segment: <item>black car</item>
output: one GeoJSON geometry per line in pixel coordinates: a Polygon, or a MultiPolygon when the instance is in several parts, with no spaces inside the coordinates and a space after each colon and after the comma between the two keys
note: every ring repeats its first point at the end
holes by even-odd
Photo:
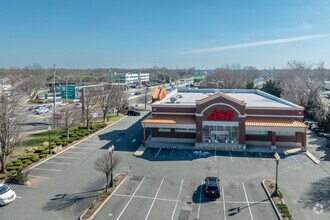
{"type": "Polygon", "coordinates": [[[211,197],[216,197],[216,198],[220,197],[220,180],[216,177],[208,177],[204,179],[205,183],[205,192],[206,196],[211,197]]]}
{"type": "Polygon", "coordinates": [[[139,111],[133,110],[128,110],[127,115],[132,116],[130,115],[135,116],[140,116],[141,113],[139,111]]]}

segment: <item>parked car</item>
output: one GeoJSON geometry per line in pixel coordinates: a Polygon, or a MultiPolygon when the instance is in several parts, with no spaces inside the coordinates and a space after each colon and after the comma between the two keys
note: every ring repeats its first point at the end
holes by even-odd
{"type": "Polygon", "coordinates": [[[2,206],[10,203],[16,199],[16,193],[12,190],[11,190],[9,186],[2,184],[0,184],[0,205],[2,206]]]}
{"type": "Polygon", "coordinates": [[[134,96],[135,94],[135,92],[133,92],[129,93],[130,96],[134,96]]]}
{"type": "Polygon", "coordinates": [[[45,107],[41,107],[35,110],[36,115],[37,114],[44,114],[49,112],[49,109],[45,107]]]}
{"type": "Polygon", "coordinates": [[[206,177],[204,181],[205,183],[205,192],[206,196],[211,197],[217,198],[220,197],[220,180],[216,177],[206,177]]]}
{"type": "Polygon", "coordinates": [[[138,91],[134,93],[136,94],[134,95],[140,95],[142,93],[138,91]]]}
{"type": "Polygon", "coordinates": [[[134,110],[128,110],[127,115],[132,116],[139,116],[142,114],[138,111],[134,110]]]}
{"type": "Polygon", "coordinates": [[[75,103],[75,107],[77,108],[81,108],[82,107],[82,103],[75,103]]]}

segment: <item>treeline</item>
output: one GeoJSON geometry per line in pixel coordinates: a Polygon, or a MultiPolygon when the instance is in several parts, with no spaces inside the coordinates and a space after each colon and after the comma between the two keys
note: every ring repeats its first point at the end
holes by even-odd
{"type": "Polygon", "coordinates": [[[286,69],[270,70],[261,70],[251,67],[240,68],[236,65],[232,66],[227,66],[215,69],[212,74],[208,74],[205,80],[206,87],[214,85],[218,88],[231,89],[252,89],[256,88],[285,99],[299,105],[303,106],[305,109],[305,114],[306,118],[318,121],[321,126],[328,132],[330,131],[330,110],[329,101],[323,95],[325,80],[330,80],[330,71],[324,68],[324,62],[315,63],[311,63],[300,61],[288,62],[286,69]],[[262,81],[265,83],[257,85],[256,84],[262,81]]]}

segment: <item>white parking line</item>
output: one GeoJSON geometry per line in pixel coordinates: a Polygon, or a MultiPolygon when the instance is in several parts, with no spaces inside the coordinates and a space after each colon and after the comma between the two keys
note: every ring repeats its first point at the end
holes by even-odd
{"type": "Polygon", "coordinates": [[[170,154],[169,158],[171,158],[174,151],[174,148],[172,148],[172,150],[170,154]]]}
{"type": "Polygon", "coordinates": [[[61,156],[57,156],[54,158],[67,159],[71,159],[76,160],[80,158],[74,157],[69,157],[61,156]]]}
{"type": "Polygon", "coordinates": [[[116,140],[118,142],[122,139],[120,138],[116,140]]]}
{"type": "Polygon", "coordinates": [[[157,158],[157,157],[162,149],[163,148],[159,148],[158,152],[156,153],[155,158],[157,158]]]}
{"type": "Polygon", "coordinates": [[[179,191],[176,202],[172,215],[171,220],[175,219],[174,218],[174,215],[179,201],[180,195],[182,189],[183,183],[184,180],[182,179],[179,191]]]}
{"type": "Polygon", "coordinates": [[[262,157],[262,153],[260,152],[259,151],[259,155],[261,159],[262,159],[264,163],[266,163],[265,159],[262,157]]]}
{"type": "Polygon", "coordinates": [[[88,153],[84,152],[76,152],[66,151],[65,153],[78,154],[83,154],[84,155],[88,153]]]}
{"type": "Polygon", "coordinates": [[[136,141],[136,139],[134,139],[133,138],[132,143],[136,141]]]}
{"type": "Polygon", "coordinates": [[[90,150],[94,150],[97,148],[85,147],[73,147],[70,149],[77,149],[90,150]]]}
{"type": "Polygon", "coordinates": [[[145,178],[146,177],[144,177],[141,182],[140,182],[138,186],[134,192],[125,206],[117,218],[117,220],[120,219],[120,218],[128,206],[138,190],[142,184],[145,178]]]}
{"type": "Polygon", "coordinates": [[[245,156],[248,161],[249,161],[249,159],[246,152],[244,151],[245,156]]]}
{"type": "Polygon", "coordinates": [[[145,220],[147,220],[150,213],[155,202],[159,192],[163,183],[164,179],[165,178],[163,178],[160,184],[155,196],[153,201],[145,218],[145,220]]]}
{"type": "MultiPolygon", "coordinates": [[[[156,198],[156,200],[171,202],[176,202],[177,200],[170,199],[160,198],[156,198]]],[[[152,200],[155,198],[153,197],[139,196],[135,196],[132,198],[137,198],[148,199],[152,200]]],[[[130,197],[133,195],[119,194],[113,194],[114,196],[125,197],[130,197]]]]}
{"type": "Polygon", "coordinates": [[[200,195],[198,208],[197,219],[199,219],[200,213],[200,209],[202,197],[203,187],[203,182],[202,180],[200,191],[200,195]]]}
{"type": "Polygon", "coordinates": [[[292,155],[292,158],[296,161],[299,166],[301,166],[300,162],[292,155]]]}
{"type": "Polygon", "coordinates": [[[224,188],[222,188],[222,194],[223,202],[224,216],[224,220],[226,220],[226,212],[225,201],[224,188]]]}
{"type": "Polygon", "coordinates": [[[84,145],[95,146],[100,146],[100,144],[98,143],[88,143],[84,142],[80,144],[84,145]]]}
{"type": "Polygon", "coordinates": [[[50,171],[59,172],[62,170],[50,169],[43,168],[39,168],[35,167],[37,168],[32,168],[32,169],[37,170],[50,171]]]}
{"type": "Polygon", "coordinates": [[[247,207],[248,206],[251,218],[253,220],[253,217],[251,209],[248,198],[245,188],[243,181],[242,184],[243,188],[247,203],[247,207]]]}
{"type": "Polygon", "coordinates": [[[233,160],[231,152],[229,151],[230,156],[231,160],[232,163],[233,161],[233,160]]]}
{"type": "Polygon", "coordinates": [[[65,165],[72,165],[69,163],[56,162],[52,162],[48,161],[44,163],[47,164],[52,164],[65,165]]]}
{"type": "Polygon", "coordinates": [[[39,176],[35,175],[30,175],[29,173],[28,177],[41,178],[49,179],[50,177],[39,176]]]}

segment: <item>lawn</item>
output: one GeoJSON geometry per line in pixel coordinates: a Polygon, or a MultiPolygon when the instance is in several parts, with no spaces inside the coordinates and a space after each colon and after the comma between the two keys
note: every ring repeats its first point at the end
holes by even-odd
{"type": "MultiPolygon", "coordinates": [[[[44,142],[48,142],[49,140],[49,134],[47,130],[46,132],[42,132],[37,134],[32,134],[25,137],[19,146],[15,150],[14,154],[17,155],[21,155],[25,153],[25,149],[28,147],[36,147],[41,146],[44,142]]],[[[118,116],[115,114],[111,114],[106,117],[108,123],[110,124],[123,118],[126,115],[120,114],[118,116]]],[[[63,131],[62,129],[57,129],[55,130],[51,130],[50,132],[50,136],[51,140],[54,140],[60,138],[63,131]]],[[[102,123],[102,118],[97,118],[91,121],[94,123],[102,123]]],[[[77,125],[76,127],[72,127],[71,129],[77,128],[77,125]]]]}

